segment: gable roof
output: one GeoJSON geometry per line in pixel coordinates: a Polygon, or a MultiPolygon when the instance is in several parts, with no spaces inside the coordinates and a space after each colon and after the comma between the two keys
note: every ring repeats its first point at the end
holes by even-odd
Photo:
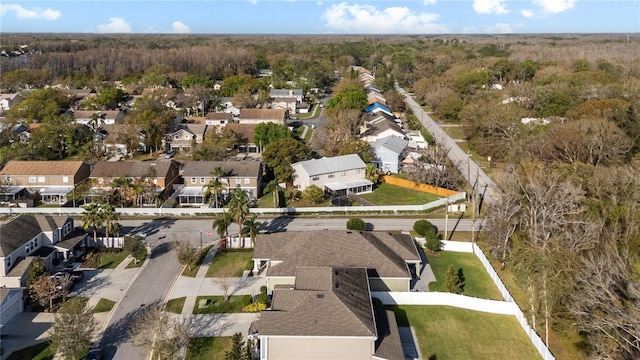
{"type": "MultiPolygon", "coordinates": [[[[17,249],[44,231],[51,231],[61,227],[69,218],[65,216],[26,215],[21,215],[0,226],[0,256],[4,257],[9,255],[17,249]]],[[[12,262],[16,262],[14,258],[12,262]]]]}
{"type": "Polygon", "coordinates": [[[170,133],[173,134],[180,132],[187,132],[195,135],[200,134],[204,135],[207,129],[208,125],[204,124],[196,123],[190,123],[186,124],[181,124],[177,129],[170,133]]]}
{"type": "Polygon", "coordinates": [[[375,141],[371,144],[371,148],[378,148],[382,147],[387,149],[393,152],[398,154],[402,153],[408,144],[408,141],[397,136],[392,135],[375,141]]]}
{"type": "Polygon", "coordinates": [[[225,120],[232,121],[233,117],[230,113],[220,112],[208,112],[206,115],[206,120],[225,120]]]}
{"type": "Polygon", "coordinates": [[[313,159],[299,162],[291,165],[294,166],[299,165],[304,169],[309,176],[317,175],[336,172],[346,171],[354,169],[364,168],[366,165],[362,159],[356,154],[345,155],[332,157],[324,157],[320,159],[313,159]]]}
{"type": "Polygon", "coordinates": [[[226,125],[226,128],[232,131],[237,134],[241,141],[248,143],[253,143],[254,133],[255,129],[259,124],[245,124],[231,123],[226,125]]]}
{"type": "Polygon", "coordinates": [[[271,120],[275,120],[284,121],[286,112],[284,109],[248,109],[244,108],[240,110],[239,119],[248,119],[271,120]]]}
{"type": "Polygon", "coordinates": [[[255,240],[254,259],[270,260],[272,262],[267,271],[267,276],[294,276],[296,268],[304,266],[363,267],[368,269],[370,276],[379,277],[411,278],[406,261],[421,261],[412,238],[408,235],[379,232],[355,232],[338,230],[332,231],[324,231],[306,231],[294,232],[290,231],[270,234],[259,234],[255,240]]]}
{"type": "Polygon", "coordinates": [[[91,178],[106,177],[111,177],[113,178],[123,176],[136,178],[149,177],[154,177],[161,178],[166,176],[172,166],[177,166],[174,161],[100,161],[94,165],[94,167],[90,175],[91,178]]]}
{"type": "Polygon", "coordinates": [[[292,97],[303,96],[303,92],[302,89],[272,89],[270,92],[270,97],[292,97]]]}
{"type": "Polygon", "coordinates": [[[392,114],[392,110],[388,107],[379,103],[375,103],[370,105],[365,109],[365,112],[374,112],[372,111],[379,110],[384,111],[392,114]]]}
{"type": "Polygon", "coordinates": [[[79,171],[82,166],[89,166],[82,161],[22,161],[10,160],[0,172],[0,175],[4,175],[8,176],[15,175],[74,175],[79,171]]]}
{"type": "Polygon", "coordinates": [[[376,329],[367,278],[366,270],[362,268],[301,267],[297,269],[294,289],[278,289],[274,290],[271,310],[262,312],[258,324],[258,330],[261,335],[322,336],[345,336],[376,337],[376,329]]]}
{"type": "Polygon", "coordinates": [[[378,120],[371,121],[366,123],[367,130],[361,135],[367,136],[380,134],[387,130],[391,130],[395,132],[401,136],[404,136],[404,132],[400,126],[394,121],[386,119],[376,119],[378,120]]]}
{"type": "Polygon", "coordinates": [[[187,161],[183,167],[183,177],[211,177],[213,168],[220,167],[224,169],[223,177],[258,177],[261,169],[261,163],[258,161],[187,161]]]}

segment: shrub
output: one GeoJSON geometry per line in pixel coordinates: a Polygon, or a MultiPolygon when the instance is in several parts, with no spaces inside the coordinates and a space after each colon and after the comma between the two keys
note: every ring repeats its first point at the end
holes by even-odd
{"type": "Polygon", "coordinates": [[[266,296],[267,292],[267,286],[264,286],[264,285],[260,287],[260,294],[265,294],[266,296]]]}
{"type": "Polygon", "coordinates": [[[320,203],[324,198],[324,192],[322,189],[315,185],[311,185],[305,189],[302,193],[302,198],[307,200],[309,201],[314,205],[320,203]]]}
{"type": "Polygon", "coordinates": [[[427,236],[432,233],[437,233],[433,224],[427,220],[422,219],[424,220],[419,220],[414,223],[413,230],[418,234],[423,237],[427,236]]]}
{"type": "Polygon", "coordinates": [[[265,303],[255,302],[245,306],[243,309],[244,312],[252,313],[259,312],[263,310],[266,310],[267,307],[265,303]]]}
{"type": "Polygon", "coordinates": [[[426,239],[425,247],[429,250],[434,252],[439,251],[442,249],[442,243],[437,234],[433,235],[435,236],[427,236],[426,239]]]}
{"type": "Polygon", "coordinates": [[[366,223],[360,218],[351,218],[347,221],[346,226],[348,230],[362,231],[366,231],[366,223]]]}

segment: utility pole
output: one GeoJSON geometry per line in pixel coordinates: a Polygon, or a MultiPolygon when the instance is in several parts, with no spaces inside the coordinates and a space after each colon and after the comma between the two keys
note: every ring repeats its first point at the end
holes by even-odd
{"type": "Polygon", "coordinates": [[[202,251],[203,245],[202,231],[200,231],[200,251],[202,251]]]}
{"type": "Polygon", "coordinates": [[[449,201],[449,197],[447,194],[446,200],[446,204],[445,219],[445,223],[444,238],[445,240],[449,240],[447,235],[448,233],[448,213],[449,201]]]}

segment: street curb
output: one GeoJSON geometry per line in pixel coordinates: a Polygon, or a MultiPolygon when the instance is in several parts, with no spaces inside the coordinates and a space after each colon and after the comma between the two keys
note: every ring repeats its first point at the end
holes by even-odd
{"type": "Polygon", "coordinates": [[[147,265],[150,260],[151,250],[150,246],[145,246],[147,250],[147,256],[145,259],[144,263],[140,266],[136,272],[127,283],[121,292],[116,301],[116,303],[109,313],[105,319],[105,321],[101,330],[97,336],[96,342],[100,342],[108,325],[110,322],[113,315],[119,306],[122,299],[142,271],[147,265]]]}

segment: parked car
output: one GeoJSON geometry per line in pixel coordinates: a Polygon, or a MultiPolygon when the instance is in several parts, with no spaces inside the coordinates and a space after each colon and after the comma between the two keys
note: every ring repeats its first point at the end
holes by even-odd
{"type": "Polygon", "coordinates": [[[167,159],[173,158],[175,156],[176,152],[176,150],[174,149],[170,149],[172,150],[167,151],[164,156],[167,159]]]}
{"type": "Polygon", "coordinates": [[[84,274],[84,272],[80,270],[68,269],[64,269],[59,272],[55,274],[58,274],[63,273],[70,276],[70,277],[74,282],[78,282],[79,281],[83,278],[84,274]]]}
{"type": "Polygon", "coordinates": [[[102,360],[103,358],[103,353],[102,349],[98,348],[90,350],[85,359],[88,360],[102,360]]]}
{"type": "Polygon", "coordinates": [[[145,232],[141,232],[140,234],[139,232],[139,236],[143,239],[144,239],[149,235],[145,232]]]}

